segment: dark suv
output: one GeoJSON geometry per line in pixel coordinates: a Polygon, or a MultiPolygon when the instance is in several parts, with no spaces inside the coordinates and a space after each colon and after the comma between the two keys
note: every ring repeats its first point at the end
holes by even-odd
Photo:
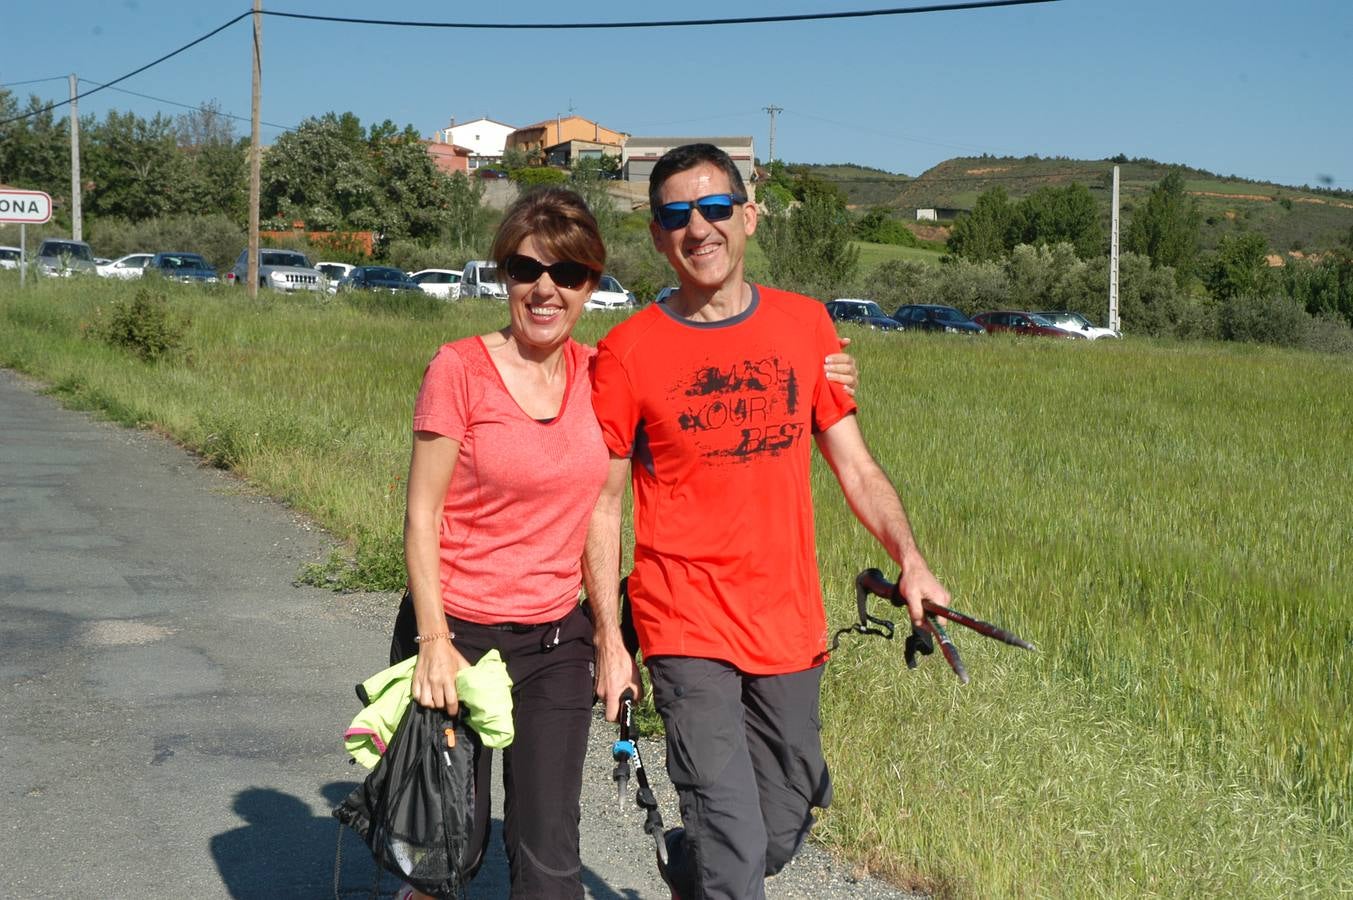
{"type": "Polygon", "coordinates": [[[898,321],[904,330],[917,330],[929,332],[961,333],[966,334],[984,334],[985,330],[981,325],[973,321],[957,309],[949,306],[930,304],[908,304],[900,307],[893,313],[893,318],[898,321]]]}

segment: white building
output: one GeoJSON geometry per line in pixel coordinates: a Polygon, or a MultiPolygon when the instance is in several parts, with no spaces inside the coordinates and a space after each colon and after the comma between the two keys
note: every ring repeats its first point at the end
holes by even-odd
{"type": "Polygon", "coordinates": [[[518,129],[514,126],[508,125],[485,118],[480,118],[458,125],[453,118],[447,128],[436,132],[435,141],[453,144],[470,149],[469,167],[472,171],[482,165],[492,165],[501,161],[508,136],[518,129]]]}

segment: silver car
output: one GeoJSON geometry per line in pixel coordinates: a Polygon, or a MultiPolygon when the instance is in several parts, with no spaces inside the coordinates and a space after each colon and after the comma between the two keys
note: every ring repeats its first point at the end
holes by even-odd
{"type": "Polygon", "coordinates": [[[40,274],[52,277],[67,277],[84,274],[96,275],[97,271],[92,250],[88,243],[81,241],[48,238],[41,243],[37,257],[37,269],[40,274]]]}
{"type": "MultiPolygon", "coordinates": [[[[322,292],[325,287],[325,278],[311,263],[305,255],[297,251],[260,248],[259,253],[259,286],[281,291],[303,291],[322,292]]],[[[247,277],[248,253],[247,247],[240,255],[235,264],[225,275],[226,283],[243,285],[247,277]]]]}

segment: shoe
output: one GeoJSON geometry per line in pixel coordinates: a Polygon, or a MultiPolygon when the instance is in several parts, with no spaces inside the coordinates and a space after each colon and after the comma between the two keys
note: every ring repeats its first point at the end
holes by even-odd
{"type": "Polygon", "coordinates": [[[663,847],[656,851],[659,874],[671,892],[672,900],[682,900],[682,891],[678,888],[685,888],[687,895],[693,896],[690,885],[686,883],[689,877],[684,864],[686,853],[684,842],[684,828],[676,827],[666,831],[663,836],[663,847]]]}

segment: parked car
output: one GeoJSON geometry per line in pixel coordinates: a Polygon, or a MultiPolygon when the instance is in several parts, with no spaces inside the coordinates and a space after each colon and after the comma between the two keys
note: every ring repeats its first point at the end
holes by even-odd
{"type": "Polygon", "coordinates": [[[1085,316],[1071,311],[1061,310],[1059,311],[1041,311],[1036,314],[1050,320],[1055,326],[1071,332],[1080,334],[1090,340],[1105,338],[1121,339],[1121,333],[1112,329],[1093,325],[1085,316]]]}
{"type": "Polygon", "coordinates": [[[361,266],[353,269],[340,284],[340,290],[347,291],[364,290],[390,292],[413,291],[422,292],[421,287],[410,278],[408,274],[399,269],[386,266],[361,266]]]}
{"type": "Polygon", "coordinates": [[[893,313],[893,318],[898,321],[904,330],[916,330],[930,332],[957,333],[974,335],[985,333],[985,329],[954,307],[934,304],[908,304],[900,307],[893,313]]]}
{"type": "Polygon", "coordinates": [[[331,294],[336,293],[339,283],[351,273],[355,266],[349,263],[320,261],[316,263],[315,267],[324,277],[324,289],[331,294]]]}
{"type": "Polygon", "coordinates": [[[132,253],[104,265],[96,265],[96,271],[99,276],[122,279],[133,279],[142,277],[146,265],[150,263],[155,254],[149,253],[132,253]]]}
{"type": "Polygon", "coordinates": [[[155,254],[145,268],[144,275],[185,283],[218,283],[217,271],[201,256],[193,253],[163,252],[155,254]]]}
{"type": "MultiPolygon", "coordinates": [[[[259,253],[259,286],[282,291],[323,291],[325,278],[311,264],[305,255],[297,251],[260,248],[259,253]]],[[[240,255],[235,264],[225,275],[226,283],[243,284],[247,277],[248,253],[247,247],[240,255]]]]}
{"type": "Polygon", "coordinates": [[[17,269],[23,256],[21,248],[10,246],[0,246],[0,269],[17,269]]]}
{"type": "Polygon", "coordinates": [[[503,300],[507,299],[506,287],[499,278],[496,263],[486,260],[471,260],[464,267],[460,284],[461,296],[469,298],[484,297],[503,300]]]}
{"type": "Polygon", "coordinates": [[[877,303],[867,300],[848,298],[840,298],[828,302],[824,305],[833,321],[852,323],[875,330],[886,331],[900,330],[901,326],[896,320],[888,316],[877,303]]]}
{"type": "Polygon", "coordinates": [[[584,308],[590,310],[611,310],[629,308],[635,306],[635,299],[633,294],[625,289],[614,277],[608,274],[603,274],[598,282],[598,286],[584,304],[584,308]]]}
{"type": "Polygon", "coordinates": [[[425,269],[414,273],[410,277],[425,292],[446,300],[454,300],[459,299],[461,295],[460,287],[462,272],[443,269],[425,269]]]}
{"type": "Polygon", "coordinates": [[[93,251],[89,244],[82,241],[49,238],[42,241],[37,256],[37,267],[40,274],[53,277],[67,277],[80,274],[97,274],[93,251]]]}
{"type": "Polygon", "coordinates": [[[1086,339],[1084,335],[1063,330],[1041,315],[1026,311],[994,311],[977,314],[973,320],[991,333],[1005,332],[1023,335],[1055,337],[1076,340],[1086,339]]]}

